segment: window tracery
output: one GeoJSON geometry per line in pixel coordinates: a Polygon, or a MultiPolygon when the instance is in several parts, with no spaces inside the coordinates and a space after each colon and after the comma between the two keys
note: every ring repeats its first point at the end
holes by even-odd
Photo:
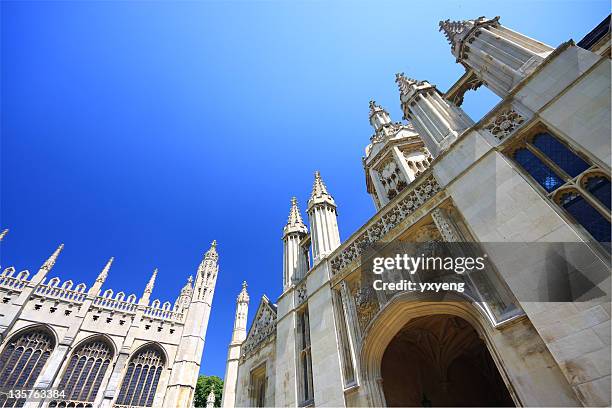
{"type": "Polygon", "coordinates": [[[3,391],[14,389],[28,389],[33,387],[45,364],[55,346],[54,338],[47,331],[40,329],[36,329],[20,334],[9,341],[0,355],[0,391],[0,407],[22,407],[25,403],[26,399],[9,399],[7,394],[3,391]]]}
{"type": "Polygon", "coordinates": [[[539,131],[524,138],[509,151],[509,155],[545,190],[548,196],[579,224],[597,241],[603,243],[609,243],[611,239],[610,228],[610,180],[607,174],[572,149],[548,131],[539,131]]]}
{"type": "Polygon", "coordinates": [[[407,181],[398,165],[393,159],[389,158],[380,165],[377,170],[380,176],[380,180],[388,199],[392,199],[407,186],[407,181]]]}
{"type": "Polygon", "coordinates": [[[98,393],[100,386],[113,357],[112,349],[106,341],[100,340],[94,340],[86,343],[76,349],[71,358],[59,384],[58,389],[64,390],[64,398],[61,400],[52,401],[49,406],[54,407],[70,406],[91,407],[98,393]]]}
{"type": "Polygon", "coordinates": [[[139,352],[131,359],[125,374],[115,407],[148,407],[152,406],[160,376],[165,362],[162,353],[154,347],[148,347],[139,352]]]}

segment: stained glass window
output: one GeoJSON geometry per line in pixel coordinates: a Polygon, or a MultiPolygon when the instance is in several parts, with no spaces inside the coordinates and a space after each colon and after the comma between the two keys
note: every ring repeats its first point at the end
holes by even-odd
{"type": "Polygon", "coordinates": [[[609,221],[603,217],[601,213],[594,208],[577,192],[573,191],[561,195],[560,203],[572,216],[579,223],[599,242],[611,242],[611,225],[609,221]]]}
{"type": "MultiPolygon", "coordinates": [[[[33,330],[19,335],[8,342],[5,348],[0,355],[0,390],[19,389],[25,389],[32,388],[46,362],[55,346],[53,338],[50,334],[43,330],[33,330]]],[[[25,403],[25,399],[9,399],[6,393],[0,391],[0,407],[22,407],[25,403]]]]}
{"type": "Polygon", "coordinates": [[[565,145],[548,133],[540,133],[534,137],[533,144],[535,146],[571,177],[575,177],[590,167],[583,159],[582,159],[565,146],[565,145]]]}
{"type": "Polygon", "coordinates": [[[541,186],[545,188],[547,192],[551,192],[562,185],[563,183],[562,179],[551,169],[546,165],[533,153],[526,148],[520,148],[514,154],[514,158],[541,186]]]}
{"type": "Polygon", "coordinates": [[[62,377],[58,387],[59,390],[64,390],[64,398],[61,400],[52,401],[49,406],[51,407],[74,406],[91,407],[98,393],[100,385],[108,367],[112,360],[113,354],[111,346],[105,341],[101,340],[97,340],[88,342],[81,346],[74,352],[62,377]]]}
{"type": "Polygon", "coordinates": [[[164,363],[164,359],[161,352],[152,346],[141,351],[132,358],[127,368],[117,400],[115,404],[119,406],[138,407],[148,407],[152,406],[157,387],[164,363]]]}
{"type": "Polygon", "coordinates": [[[604,205],[609,209],[611,208],[611,185],[610,180],[603,176],[596,176],[588,179],[585,186],[588,191],[594,196],[604,205]]]}

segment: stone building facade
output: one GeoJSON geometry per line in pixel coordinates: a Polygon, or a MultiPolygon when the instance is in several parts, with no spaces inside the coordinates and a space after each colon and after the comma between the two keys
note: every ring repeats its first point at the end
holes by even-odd
{"type": "Polygon", "coordinates": [[[283,235],[283,291],[274,305],[265,297],[261,300],[250,329],[244,333],[246,318],[245,287],[238,298],[236,322],[228,356],[223,406],[416,406],[445,405],[610,406],[610,399],[610,76],[609,25],[578,46],[571,40],[554,48],[501,25],[499,18],[439,23],[455,57],[467,71],[446,93],[430,82],[396,75],[405,122],[393,122],[385,109],[371,101],[369,119],[374,130],[363,161],[367,190],[374,202],[377,212],[345,241],[340,243],[335,201],[317,172],[307,208],[309,227],[303,220],[295,197],[283,235]],[[465,279],[467,291],[437,298],[426,293],[375,291],[368,279],[367,251],[400,243],[433,243],[470,242],[489,251],[485,272],[465,279]],[[546,278],[544,272],[563,273],[557,268],[545,268],[558,254],[544,251],[525,263],[520,254],[548,243],[559,243],[577,270],[589,270],[592,286],[588,297],[571,297],[571,301],[527,296],[546,278]],[[485,85],[502,100],[476,123],[461,109],[464,93],[485,85]],[[574,243],[587,255],[576,260],[567,253],[574,243]],[[494,251],[493,243],[502,244],[514,251],[494,251]]]}
{"type": "Polygon", "coordinates": [[[0,277],[0,400],[0,407],[122,407],[191,407],[198,375],[218,272],[218,255],[214,241],[198,268],[195,280],[190,277],[173,304],[151,299],[157,272],[153,273],[140,297],[102,288],[111,268],[113,257],[109,260],[91,287],[68,280],[63,282],[52,274],[52,269],[64,245],[59,247],[34,275],[26,270],[17,273],[13,267],[5,268],[0,277]],[[23,398],[8,393],[16,389],[31,389],[50,392],[23,398]],[[64,395],[54,394],[51,390],[64,390],[64,395]]]}

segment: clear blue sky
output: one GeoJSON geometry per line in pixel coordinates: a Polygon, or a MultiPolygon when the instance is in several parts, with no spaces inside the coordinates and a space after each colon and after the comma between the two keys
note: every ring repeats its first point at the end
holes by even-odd
{"type": "MultiPolygon", "coordinates": [[[[437,25],[439,20],[501,15],[502,24],[554,46],[572,38],[578,41],[610,12],[609,1],[484,1],[283,2],[263,1],[217,2],[67,2],[2,1],[1,6],[1,226],[11,230],[1,249],[1,265],[34,271],[61,241],[66,247],[51,275],[90,285],[110,255],[116,258],[105,287],[141,294],[154,266],[160,269],[153,297],[173,301],[213,239],[219,242],[220,270],[201,371],[223,377],[227,345],[230,339],[236,298],[242,280],[248,280],[251,297],[251,318],[264,292],[275,302],[282,287],[282,229],[288,214],[291,195],[297,195],[303,211],[312,186],[314,170],[319,169],[338,205],[341,235],[344,240],[375,212],[365,188],[361,157],[371,134],[367,116],[370,97],[387,107],[395,120],[401,118],[394,72],[402,71],[416,79],[427,79],[445,91],[462,73],[437,25]]],[[[466,97],[465,108],[476,120],[497,101],[484,89],[466,97]]]]}

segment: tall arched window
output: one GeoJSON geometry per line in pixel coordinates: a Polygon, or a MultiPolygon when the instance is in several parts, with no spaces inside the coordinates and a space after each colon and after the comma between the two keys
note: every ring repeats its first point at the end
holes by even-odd
{"type": "Polygon", "coordinates": [[[611,226],[610,205],[611,185],[609,176],[596,165],[588,162],[582,155],[575,152],[564,143],[548,131],[544,130],[529,135],[511,148],[510,155],[545,191],[575,222],[583,227],[596,241],[601,242],[609,251],[609,243],[611,239],[611,226]]]}
{"type": "Polygon", "coordinates": [[[43,329],[35,329],[23,333],[16,336],[9,341],[0,355],[0,391],[0,407],[20,407],[24,405],[26,399],[9,399],[5,391],[13,389],[29,389],[33,387],[55,345],[53,337],[50,333],[43,329]]]}
{"type": "Polygon", "coordinates": [[[162,352],[155,347],[148,347],[138,352],[131,360],[125,374],[115,406],[126,407],[150,407],[152,406],[160,376],[164,365],[164,358],[162,352]]]}
{"type": "Polygon", "coordinates": [[[112,360],[113,354],[111,346],[105,340],[93,340],[82,345],[74,352],[62,377],[58,387],[59,390],[64,390],[64,399],[51,402],[50,407],[63,407],[68,406],[91,407],[95,399],[107,369],[112,360]]]}

